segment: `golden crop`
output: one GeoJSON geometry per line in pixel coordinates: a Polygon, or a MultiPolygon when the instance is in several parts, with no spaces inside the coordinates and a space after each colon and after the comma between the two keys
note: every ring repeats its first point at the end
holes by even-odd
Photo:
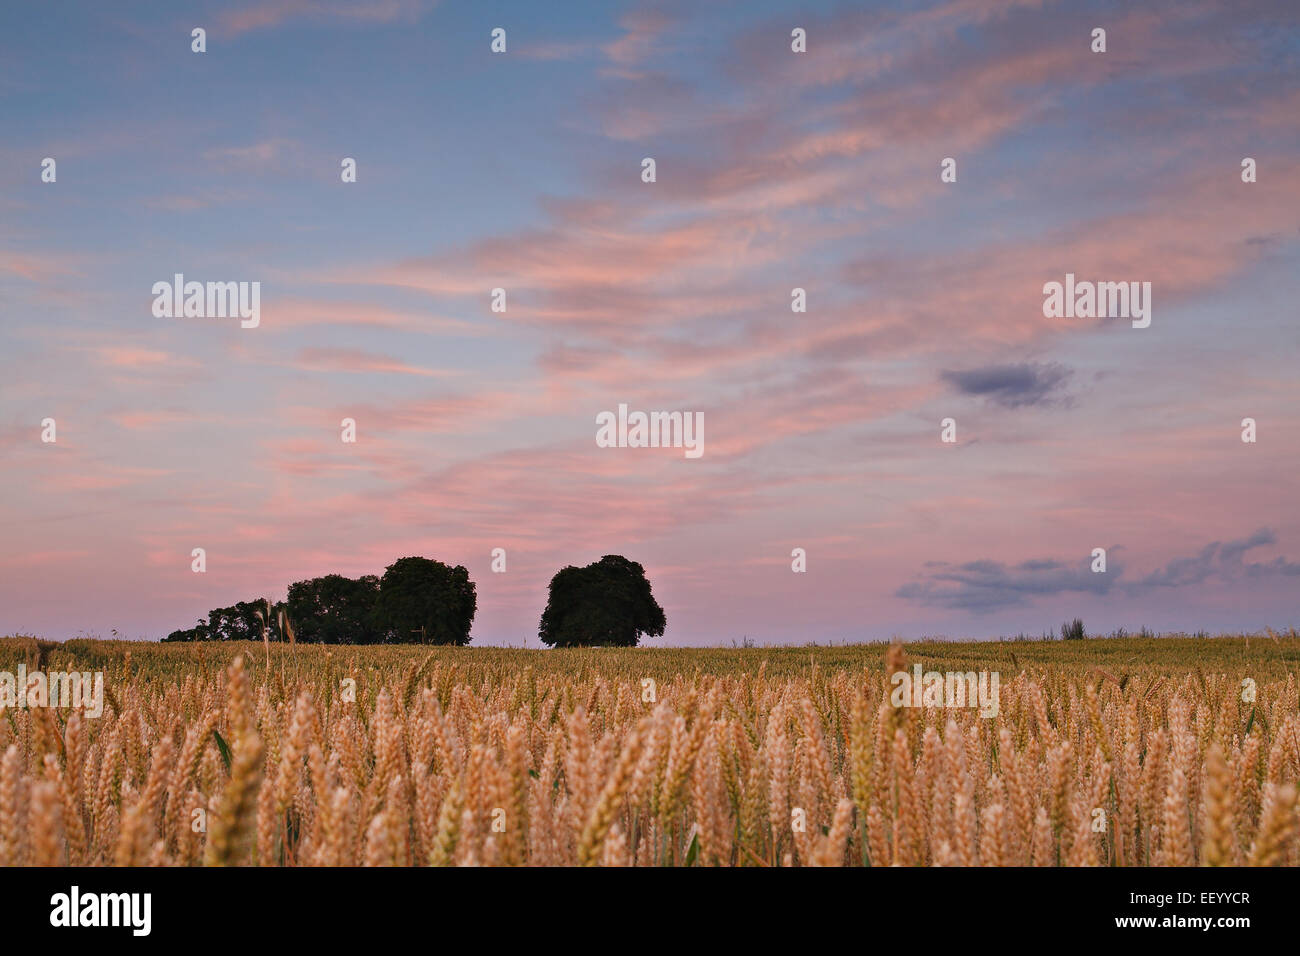
{"type": "Polygon", "coordinates": [[[91,640],[51,646],[20,638],[0,640],[0,670],[103,671],[107,698],[101,718],[56,707],[7,708],[0,717],[0,865],[866,865],[1151,865],[1300,863],[1300,704],[1293,670],[1300,661],[1300,637],[1276,639],[1149,639],[724,650],[664,649],[540,651],[482,648],[264,646],[260,644],[149,645],[91,640]],[[919,663],[927,671],[997,671],[1001,678],[998,714],[985,719],[974,707],[893,707],[888,676],[919,663]]]}

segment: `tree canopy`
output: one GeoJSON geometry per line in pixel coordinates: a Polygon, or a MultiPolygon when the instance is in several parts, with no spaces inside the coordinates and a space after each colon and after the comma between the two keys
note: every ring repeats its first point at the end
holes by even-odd
{"type": "Polygon", "coordinates": [[[241,601],[229,607],[214,609],[210,611],[206,620],[200,618],[192,629],[172,631],[163,641],[260,640],[265,626],[271,639],[280,640],[279,627],[280,612],[286,608],[284,603],[273,603],[263,597],[247,601],[241,601]]]}
{"type": "Polygon", "coordinates": [[[373,617],[387,643],[417,642],[437,644],[464,645],[469,643],[470,631],[477,607],[476,588],[464,566],[450,567],[440,562],[421,557],[404,557],[387,568],[379,583],[379,595],[373,617]]]}
{"type": "Polygon", "coordinates": [[[374,615],[380,591],[380,578],[376,575],[365,575],[355,580],[335,573],[322,577],[296,582],[288,586],[287,613],[297,639],[310,643],[342,644],[349,643],[371,644],[379,642],[379,630],[375,624],[374,615]]]}
{"type": "Polygon", "coordinates": [[[261,640],[264,626],[269,640],[284,640],[291,629],[295,639],[309,643],[348,644],[403,643],[467,644],[476,610],[476,589],[463,566],[452,567],[428,558],[406,556],[388,567],[383,576],[367,575],[354,579],[336,573],[291,583],[285,603],[257,599],[210,611],[207,620],[199,620],[193,628],[173,631],[164,641],[261,640]],[[288,623],[282,635],[281,620],[288,623]]]}
{"type": "Polygon", "coordinates": [[[539,638],[545,644],[556,647],[587,646],[636,646],[643,636],[662,636],[666,627],[664,611],[654,598],[642,565],[619,555],[606,555],[598,561],[584,567],[569,566],[556,573],[550,584],[548,602],[540,621],[539,638]]]}

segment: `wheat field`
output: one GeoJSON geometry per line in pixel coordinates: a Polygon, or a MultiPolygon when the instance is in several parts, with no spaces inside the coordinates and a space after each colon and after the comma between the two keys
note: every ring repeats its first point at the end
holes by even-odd
{"type": "Polygon", "coordinates": [[[0,640],[0,669],[103,671],[106,702],[101,717],[59,707],[6,708],[0,721],[0,865],[193,865],[1044,866],[1293,865],[1300,863],[1300,704],[1296,679],[1300,637],[869,645],[826,648],[529,651],[485,648],[266,646],[259,644],[155,645],[87,640],[51,644],[20,637],[0,640]],[[998,713],[986,718],[975,707],[895,707],[889,676],[917,665],[940,671],[996,671],[1000,677],[998,713]]]}

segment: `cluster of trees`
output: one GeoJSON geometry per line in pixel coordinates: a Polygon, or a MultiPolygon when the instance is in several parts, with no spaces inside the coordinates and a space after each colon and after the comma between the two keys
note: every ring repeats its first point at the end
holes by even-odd
{"type": "MultiPolygon", "coordinates": [[[[454,567],[424,557],[404,557],[387,568],[382,576],[368,575],[355,579],[335,574],[292,583],[283,603],[259,599],[216,609],[190,629],[171,632],[164,641],[253,640],[291,640],[331,644],[425,643],[445,645],[467,645],[477,607],[476,588],[463,565],[454,567]]],[[[642,565],[617,555],[608,555],[585,567],[566,567],[553,576],[538,638],[549,646],[636,646],[643,636],[662,636],[666,627],[665,613],[654,598],[642,565]]]]}
{"type": "Polygon", "coordinates": [[[404,557],[390,565],[382,576],[366,575],[356,579],[334,574],[290,584],[286,601],[273,603],[263,598],[209,611],[208,620],[199,620],[193,628],[171,632],[164,641],[249,640],[271,639],[333,644],[426,643],[467,645],[477,606],[476,588],[464,566],[453,567],[424,557],[404,557]]]}

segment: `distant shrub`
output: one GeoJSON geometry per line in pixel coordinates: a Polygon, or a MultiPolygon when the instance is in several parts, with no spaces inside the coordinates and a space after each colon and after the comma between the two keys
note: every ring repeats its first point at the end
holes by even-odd
{"type": "Polygon", "coordinates": [[[1086,636],[1083,623],[1080,618],[1076,618],[1072,621],[1063,623],[1061,631],[1063,640],[1083,640],[1086,636]]]}

